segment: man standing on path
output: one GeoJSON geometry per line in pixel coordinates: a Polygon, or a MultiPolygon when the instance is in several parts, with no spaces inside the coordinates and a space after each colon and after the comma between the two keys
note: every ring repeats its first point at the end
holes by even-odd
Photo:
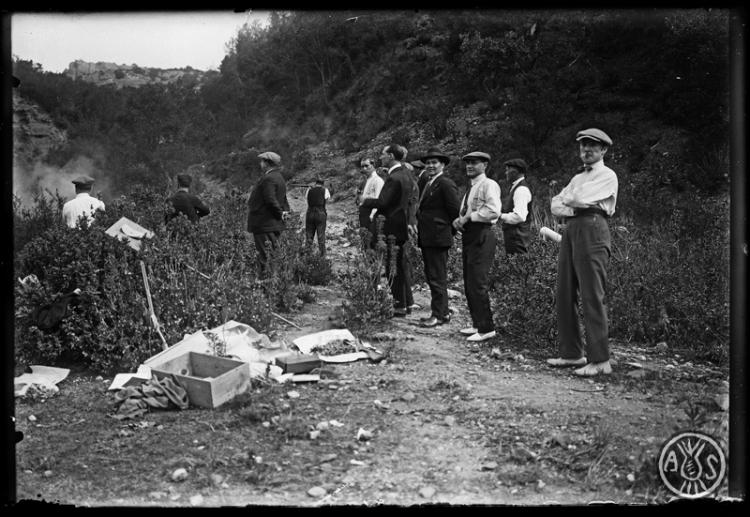
{"type": "Polygon", "coordinates": [[[276,152],[263,152],[259,156],[262,175],[249,198],[248,231],[253,234],[257,255],[259,274],[263,274],[266,270],[268,261],[267,246],[275,249],[281,233],[285,228],[285,219],[289,211],[289,206],[286,194],[286,182],[280,171],[281,158],[276,152]]]}
{"type": "Polygon", "coordinates": [[[582,169],[559,194],[551,199],[551,211],[554,216],[566,218],[566,228],[563,234],[559,252],[556,294],[559,341],[559,357],[546,360],[552,366],[582,366],[573,372],[580,376],[592,376],[612,373],[609,359],[608,322],[605,301],[608,265],[611,253],[611,242],[608,220],[615,211],[618,188],[618,180],[614,171],[604,165],[603,159],[612,142],[607,134],[595,127],[577,132],[576,139],[579,143],[580,157],[584,165],[582,169]],[[586,336],[586,349],[588,360],[584,353],[577,315],[577,292],[580,292],[586,336]]]}
{"type": "Polygon", "coordinates": [[[394,300],[394,317],[404,317],[411,312],[410,305],[414,304],[411,288],[411,276],[405,248],[408,244],[408,232],[410,204],[414,190],[414,181],[413,176],[400,162],[406,156],[406,148],[397,144],[391,144],[384,147],[380,157],[381,165],[388,168],[388,176],[377,199],[368,198],[363,201],[362,208],[378,208],[375,217],[384,216],[383,232],[386,237],[393,236],[397,250],[388,245],[386,256],[386,278],[392,278],[391,290],[394,300]],[[391,276],[391,262],[395,262],[395,271],[391,276]]]}
{"type": "Polygon", "coordinates": [[[307,248],[311,247],[316,234],[321,258],[326,256],[325,237],[327,217],[326,206],[326,202],[330,197],[330,193],[328,189],[324,187],[324,180],[321,178],[317,178],[314,186],[308,189],[306,196],[308,207],[305,220],[307,243],[307,248]]]}
{"type": "Polygon", "coordinates": [[[470,180],[470,185],[462,201],[459,216],[453,222],[453,227],[462,233],[462,253],[465,294],[472,321],[472,327],[461,329],[461,333],[468,336],[467,340],[471,342],[480,342],[493,338],[496,334],[493,323],[488,290],[489,271],[493,262],[496,240],[493,228],[501,214],[501,192],[498,184],[486,176],[486,169],[490,160],[490,155],[483,152],[472,152],[462,157],[466,167],[466,173],[470,180]]]}
{"type": "Polygon", "coordinates": [[[89,225],[94,221],[94,213],[98,210],[105,211],[105,204],[98,199],[90,195],[94,183],[94,179],[87,175],[82,175],[71,181],[75,186],[76,197],[68,201],[63,205],[62,212],[62,217],[64,221],[69,228],[77,228],[80,218],[84,217],[89,225]]]}
{"type": "Polygon", "coordinates": [[[502,200],[502,209],[501,218],[505,250],[507,255],[518,253],[527,253],[531,237],[530,210],[532,199],[532,194],[524,176],[528,168],[525,161],[521,159],[513,159],[504,162],[506,179],[510,185],[508,196],[502,200]]]}
{"type": "Polygon", "coordinates": [[[452,221],[458,217],[460,205],[457,188],[454,182],[443,174],[444,167],[450,162],[450,158],[438,148],[431,148],[421,159],[426,164],[425,172],[426,181],[421,189],[417,212],[418,228],[418,244],[422,251],[425,275],[431,294],[431,315],[420,319],[421,326],[432,327],[448,323],[450,319],[447,288],[447,270],[449,249],[453,244],[454,235],[456,231],[451,225],[452,221]]]}
{"type": "MultiPolygon", "coordinates": [[[[366,177],[365,183],[357,200],[357,204],[359,208],[359,220],[360,228],[368,230],[371,234],[375,234],[373,225],[374,215],[378,209],[375,208],[366,208],[361,205],[367,199],[378,199],[383,186],[384,180],[379,175],[371,158],[363,158],[360,163],[360,167],[362,172],[366,177]]],[[[372,237],[370,238],[365,238],[366,244],[370,249],[372,246],[372,237]]]]}
{"type": "Polygon", "coordinates": [[[173,207],[174,211],[166,215],[166,223],[183,213],[191,222],[197,222],[200,218],[210,214],[210,209],[195,195],[190,193],[189,189],[192,182],[192,177],[188,174],[182,173],[177,175],[178,190],[169,200],[173,207]]]}

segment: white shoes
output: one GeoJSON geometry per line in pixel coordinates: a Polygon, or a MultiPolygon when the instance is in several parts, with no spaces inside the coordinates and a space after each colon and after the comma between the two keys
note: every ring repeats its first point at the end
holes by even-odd
{"type": "Polygon", "coordinates": [[[464,335],[469,336],[476,334],[479,331],[475,328],[473,327],[469,327],[467,328],[461,329],[459,332],[464,335]]]}
{"type": "Polygon", "coordinates": [[[587,361],[585,357],[582,357],[578,359],[552,358],[546,360],[547,364],[554,367],[577,366],[583,366],[587,364],[587,361]]]}
{"type": "Polygon", "coordinates": [[[592,377],[601,374],[607,375],[612,373],[612,369],[609,361],[605,361],[598,363],[590,363],[581,368],[574,370],[574,374],[578,376],[588,377],[592,377]]]}
{"type": "Polygon", "coordinates": [[[494,338],[497,335],[495,330],[489,332],[481,334],[477,332],[467,338],[467,341],[472,342],[479,342],[494,338]]]}

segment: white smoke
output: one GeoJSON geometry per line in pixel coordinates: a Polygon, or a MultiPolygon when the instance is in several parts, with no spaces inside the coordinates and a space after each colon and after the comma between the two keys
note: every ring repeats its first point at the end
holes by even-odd
{"type": "Polygon", "coordinates": [[[38,161],[32,165],[26,165],[14,160],[13,173],[13,193],[20,201],[22,205],[27,206],[32,205],[35,193],[42,193],[46,196],[54,196],[57,191],[65,199],[72,199],[75,195],[75,189],[72,180],[81,175],[91,176],[95,181],[92,191],[92,195],[101,199],[103,194],[109,192],[109,181],[98,169],[91,158],[84,156],[79,156],[72,159],[61,168],[55,167],[38,161]]]}

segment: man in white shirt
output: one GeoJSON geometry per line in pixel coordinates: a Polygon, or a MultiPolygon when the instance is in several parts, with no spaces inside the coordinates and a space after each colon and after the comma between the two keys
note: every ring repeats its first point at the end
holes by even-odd
{"type": "MultiPolygon", "coordinates": [[[[374,234],[372,223],[374,214],[378,210],[375,208],[365,208],[361,206],[365,199],[377,199],[383,186],[384,181],[377,172],[376,168],[371,158],[363,158],[360,163],[362,173],[367,175],[366,180],[361,192],[357,198],[357,204],[359,208],[359,220],[360,228],[366,229],[374,234]]],[[[365,237],[365,242],[368,247],[371,245],[371,239],[365,237]]]]}
{"type": "Polygon", "coordinates": [[[530,210],[532,199],[532,193],[525,179],[525,173],[529,167],[523,159],[512,159],[504,162],[506,179],[510,186],[508,194],[502,201],[502,212],[500,218],[502,225],[505,251],[507,255],[518,253],[527,253],[531,237],[530,210]]]}
{"type": "Polygon", "coordinates": [[[551,200],[551,214],[566,219],[566,226],[560,245],[556,292],[559,345],[559,357],[546,360],[552,366],[581,366],[574,373],[580,376],[592,376],[612,373],[609,357],[607,309],[604,302],[607,280],[607,272],[611,251],[611,241],[608,219],[614,214],[618,190],[618,180],[614,171],[604,165],[603,159],[613,140],[605,133],[595,127],[577,132],[580,156],[584,166],[561,192],[551,200]],[[586,336],[586,358],[578,324],[577,307],[577,292],[580,292],[586,336]]]}
{"type": "Polygon", "coordinates": [[[83,175],[74,179],[72,182],[75,186],[76,197],[70,200],[63,205],[62,212],[62,217],[64,221],[69,228],[76,228],[79,224],[81,218],[85,218],[86,224],[90,225],[94,219],[94,213],[98,210],[105,211],[105,206],[103,202],[90,195],[94,183],[94,179],[87,175],[83,175]]]}
{"type": "Polygon", "coordinates": [[[493,338],[496,334],[492,317],[488,289],[489,271],[493,262],[496,243],[496,237],[493,231],[493,227],[500,217],[502,205],[500,187],[496,182],[486,176],[486,169],[490,160],[490,155],[483,152],[472,152],[462,157],[466,167],[466,173],[470,180],[470,186],[462,201],[459,216],[453,222],[454,229],[462,232],[462,250],[464,285],[467,302],[472,321],[472,326],[459,331],[468,336],[467,341],[478,342],[493,338]]]}

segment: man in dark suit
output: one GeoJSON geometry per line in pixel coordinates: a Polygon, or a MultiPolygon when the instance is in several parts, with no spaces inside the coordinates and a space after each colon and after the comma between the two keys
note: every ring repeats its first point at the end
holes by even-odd
{"type": "Polygon", "coordinates": [[[447,273],[448,255],[456,231],[452,226],[452,221],[459,216],[460,202],[456,184],[442,172],[451,159],[438,148],[432,148],[421,158],[425,165],[425,181],[421,189],[417,212],[418,230],[418,244],[422,251],[425,275],[431,292],[431,316],[419,319],[423,327],[432,327],[450,322],[447,288],[447,273]]]}
{"type": "Polygon", "coordinates": [[[170,221],[181,214],[183,214],[192,222],[197,222],[200,218],[209,214],[210,210],[197,196],[188,192],[192,182],[192,177],[188,174],[181,173],[177,177],[178,190],[169,200],[173,207],[174,211],[166,215],[166,222],[170,221]]]}
{"type": "Polygon", "coordinates": [[[276,249],[281,232],[285,229],[285,219],[289,211],[289,206],[286,194],[286,182],[280,171],[281,158],[276,152],[264,152],[258,156],[263,175],[256,185],[249,199],[249,210],[247,231],[253,234],[257,253],[258,266],[261,273],[265,271],[268,263],[267,246],[276,249]]]}
{"type": "Polygon", "coordinates": [[[388,168],[388,176],[377,199],[365,199],[361,206],[365,208],[378,208],[375,217],[384,216],[383,232],[386,238],[393,235],[397,249],[394,256],[392,247],[388,247],[386,257],[386,274],[388,278],[392,279],[391,290],[394,300],[394,317],[404,317],[412,311],[409,307],[413,304],[413,295],[411,289],[411,274],[404,247],[408,245],[409,232],[408,228],[409,224],[416,225],[416,221],[410,221],[410,212],[412,205],[416,202],[413,198],[415,190],[413,175],[399,162],[406,157],[406,149],[402,146],[395,144],[390,144],[384,148],[380,156],[381,165],[388,168]],[[391,272],[391,264],[395,260],[395,272],[391,272]]]}

